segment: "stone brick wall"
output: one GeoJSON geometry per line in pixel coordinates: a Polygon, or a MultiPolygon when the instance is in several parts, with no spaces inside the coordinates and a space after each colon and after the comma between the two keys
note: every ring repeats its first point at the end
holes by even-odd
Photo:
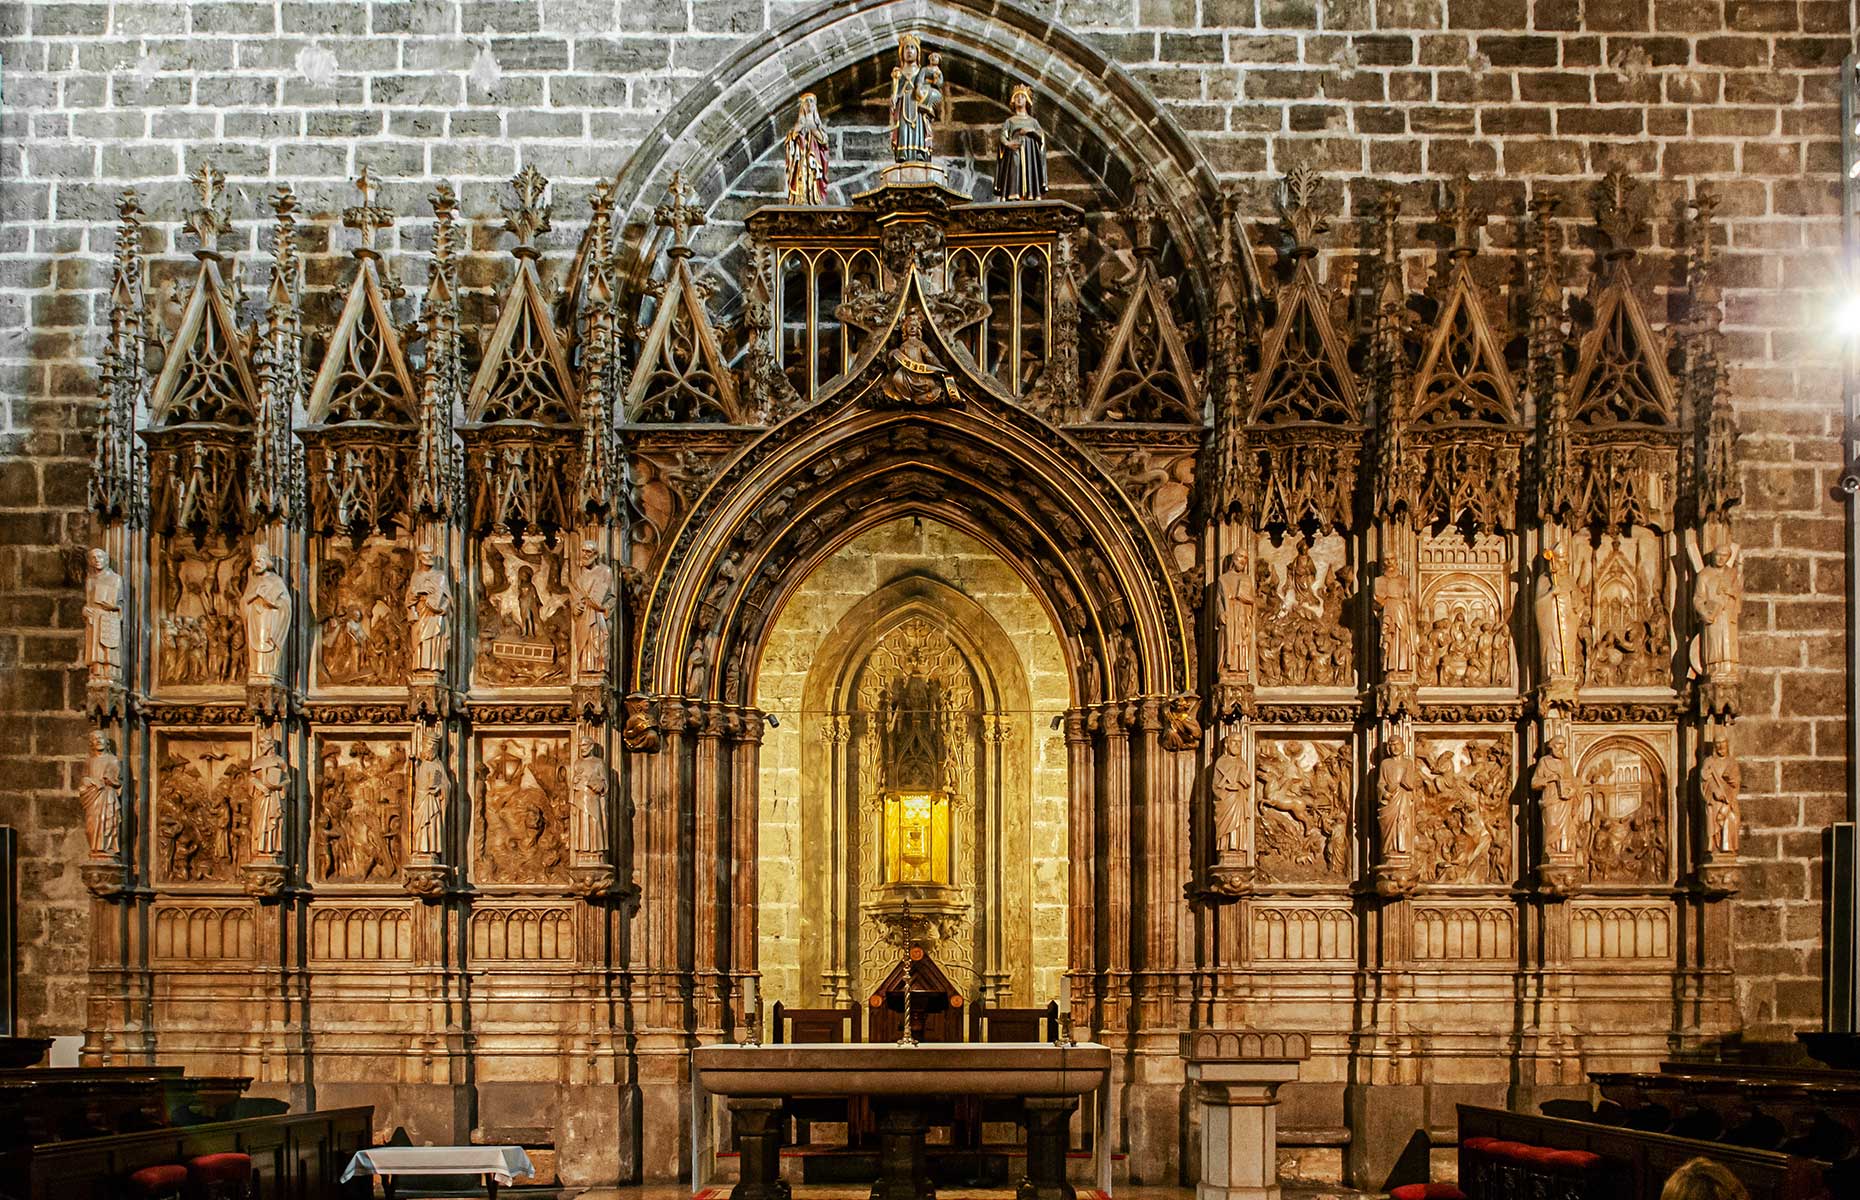
{"type": "MultiPolygon", "coordinates": [[[[1745,1019],[1770,1030],[1818,1020],[1819,832],[1843,807],[1841,513],[1832,493],[1839,457],[1839,374],[1822,315],[1831,309],[1839,159],[1835,69],[1851,42],[1848,4],[1630,0],[1031,0],[1036,9],[1097,46],[1161,101],[1219,174],[1261,183],[1297,164],[1336,176],[1414,179],[1457,172],[1579,182],[1616,165],[1649,175],[1714,181],[1729,223],[1730,317],[1748,501],[1738,536],[1749,549],[1745,650],[1752,666],[1742,730],[1751,869],[1736,913],[1745,1019]]],[[[82,723],[75,713],[77,592],[68,548],[84,541],[83,472],[109,240],[108,201],[126,183],[142,188],[170,265],[186,258],[173,223],[184,207],[183,177],[208,156],[234,179],[245,244],[253,244],[259,199],[279,180],[294,183],[320,221],[351,200],[346,180],[364,163],[389,182],[387,202],[410,210],[438,175],[457,181],[469,216],[494,215],[496,187],[521,164],[534,163],[574,197],[621,166],[664,112],[734,50],[820,6],[788,0],[379,0],[375,2],[13,3],[0,4],[0,51],[7,66],[0,131],[0,755],[0,816],[23,829],[25,1025],[35,1032],[75,1032],[80,1022],[85,923],[73,787],[82,723]]],[[[312,285],[327,288],[338,269],[312,236],[312,285]]],[[[467,277],[481,287],[501,277],[502,265],[467,277]]]]}

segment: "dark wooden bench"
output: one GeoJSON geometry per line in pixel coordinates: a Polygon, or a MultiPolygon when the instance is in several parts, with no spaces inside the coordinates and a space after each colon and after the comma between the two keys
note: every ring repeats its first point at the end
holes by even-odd
{"type": "Polygon", "coordinates": [[[69,1139],[105,1136],[232,1118],[234,1107],[252,1083],[249,1077],[188,1076],[178,1067],[151,1065],[131,1067],[37,1068],[0,1071],[0,1146],[7,1147],[69,1139]]]}
{"type": "MultiPolygon", "coordinates": [[[[771,1040],[778,1044],[843,1044],[862,1040],[862,1010],[856,1003],[837,1008],[789,1008],[779,1001],[771,1006],[771,1040]]],[[[812,1125],[818,1123],[845,1123],[848,1146],[859,1141],[862,1127],[868,1123],[865,1100],[859,1097],[820,1097],[791,1100],[789,1107],[793,1120],[792,1145],[806,1146],[812,1143],[812,1125]]]]}
{"type": "Polygon", "coordinates": [[[103,1137],[74,1139],[13,1148],[0,1153],[0,1191],[14,1200],[117,1200],[125,1177],[145,1167],[185,1163],[200,1155],[235,1152],[251,1155],[262,1200],[365,1200],[372,1190],[367,1179],[340,1186],[337,1181],[353,1153],[372,1144],[372,1106],[363,1106],[181,1126],[103,1137]]]}
{"type": "Polygon", "coordinates": [[[1698,1157],[1709,1158],[1730,1170],[1746,1188],[1752,1200],[1831,1200],[1823,1163],[1779,1152],[1607,1125],[1599,1122],[1518,1113],[1469,1105],[1458,1105],[1460,1187],[1471,1200],[1521,1200],[1534,1195],[1581,1200],[1658,1200],[1666,1179],[1685,1162],[1698,1157]],[[1585,1176],[1581,1191],[1562,1191],[1539,1184],[1539,1177],[1529,1170],[1493,1171],[1490,1157],[1477,1148],[1481,1139],[1599,1155],[1603,1165],[1585,1176]]]}

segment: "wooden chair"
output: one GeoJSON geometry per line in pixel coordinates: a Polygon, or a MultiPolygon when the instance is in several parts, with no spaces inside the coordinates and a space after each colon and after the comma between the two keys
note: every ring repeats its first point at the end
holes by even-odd
{"type": "Polygon", "coordinates": [[[969,1041],[979,1043],[1032,1042],[1053,1042],[1057,1037],[1059,1008],[1056,999],[1043,1008],[1012,1008],[988,1006],[984,1001],[975,1004],[969,1014],[969,1041]]]}
{"type": "MultiPolygon", "coordinates": [[[[860,1006],[855,1003],[841,1008],[789,1008],[779,1001],[771,1006],[770,1036],[775,1044],[841,1044],[862,1041],[862,1015],[860,1006]]],[[[788,1106],[794,1121],[790,1144],[801,1146],[811,1145],[811,1125],[818,1122],[844,1122],[847,1129],[847,1145],[855,1144],[864,1121],[862,1097],[819,1097],[792,1099],[788,1106]]]]}

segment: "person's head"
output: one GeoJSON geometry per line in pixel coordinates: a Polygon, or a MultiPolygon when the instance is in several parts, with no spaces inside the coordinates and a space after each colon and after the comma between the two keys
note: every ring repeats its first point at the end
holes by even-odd
{"type": "Polygon", "coordinates": [[[1721,544],[1710,551],[1708,559],[1711,564],[1717,566],[1726,566],[1730,560],[1730,547],[1721,544]]]}
{"type": "Polygon", "coordinates": [[[598,548],[592,540],[581,542],[579,554],[584,566],[594,566],[598,555],[598,548]]]}
{"type": "Polygon", "coordinates": [[[1222,743],[1224,752],[1237,758],[1243,754],[1244,748],[1244,734],[1237,729],[1227,731],[1222,743]]]}
{"type": "Polygon", "coordinates": [[[1749,1192],[1730,1170],[1717,1162],[1701,1157],[1687,1161],[1669,1176],[1660,1192],[1660,1200],[1749,1200],[1749,1192]]]}
{"type": "Polygon", "coordinates": [[[272,561],[269,549],[263,543],[254,544],[252,551],[252,566],[258,573],[264,573],[270,570],[272,561]]]}
{"type": "Polygon", "coordinates": [[[1728,739],[1720,737],[1713,740],[1712,744],[1712,754],[1716,757],[1727,757],[1730,752],[1730,747],[1728,739]]]}
{"type": "MultiPolygon", "coordinates": [[[[1025,114],[1031,112],[1032,94],[1030,88],[1025,85],[1016,86],[1011,95],[1010,105],[1012,111],[1018,114],[1025,114]]],[[[936,62],[936,57],[932,56],[932,62],[936,62]]]]}
{"type": "Polygon", "coordinates": [[[107,753],[110,748],[110,742],[109,735],[102,729],[90,731],[89,743],[93,751],[100,753],[107,753]]]}
{"type": "Polygon", "coordinates": [[[92,570],[101,571],[107,569],[109,565],[109,560],[107,552],[100,548],[93,548],[88,553],[88,560],[92,570]]]}
{"type": "Polygon", "coordinates": [[[799,102],[801,119],[810,120],[818,117],[817,100],[815,93],[808,92],[802,95],[799,102]]]}
{"type": "Polygon", "coordinates": [[[432,569],[436,567],[437,561],[437,553],[430,547],[421,547],[419,554],[419,565],[424,569],[432,569]]]}
{"type": "Polygon", "coordinates": [[[1396,737],[1389,741],[1386,754],[1389,758],[1399,759],[1405,757],[1407,753],[1407,744],[1404,738],[1396,737]]]}
{"type": "Polygon", "coordinates": [[[1568,744],[1566,736],[1558,735],[1550,739],[1548,743],[1548,750],[1553,754],[1560,757],[1566,753],[1568,744]]]}

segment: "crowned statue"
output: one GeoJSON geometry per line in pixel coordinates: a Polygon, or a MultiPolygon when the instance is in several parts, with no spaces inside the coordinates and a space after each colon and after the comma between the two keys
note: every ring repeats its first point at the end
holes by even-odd
{"type": "Polygon", "coordinates": [[[1013,90],[1010,101],[1011,114],[1002,127],[998,149],[995,191],[996,198],[1006,200],[1035,200],[1045,198],[1047,190],[1046,136],[1038,121],[1032,114],[1032,91],[1027,85],[1018,85],[1013,90]]]}
{"type": "Polygon", "coordinates": [[[939,55],[933,54],[925,64],[921,42],[915,34],[903,34],[899,40],[899,65],[892,71],[890,110],[890,141],[895,162],[901,164],[929,164],[932,156],[933,122],[940,117],[943,98],[943,79],[939,55]]]}
{"type": "Polygon", "coordinates": [[[828,183],[829,151],[828,133],[818,110],[816,95],[806,92],[801,96],[795,125],[785,138],[786,198],[789,204],[816,205],[825,203],[828,183]]]}

